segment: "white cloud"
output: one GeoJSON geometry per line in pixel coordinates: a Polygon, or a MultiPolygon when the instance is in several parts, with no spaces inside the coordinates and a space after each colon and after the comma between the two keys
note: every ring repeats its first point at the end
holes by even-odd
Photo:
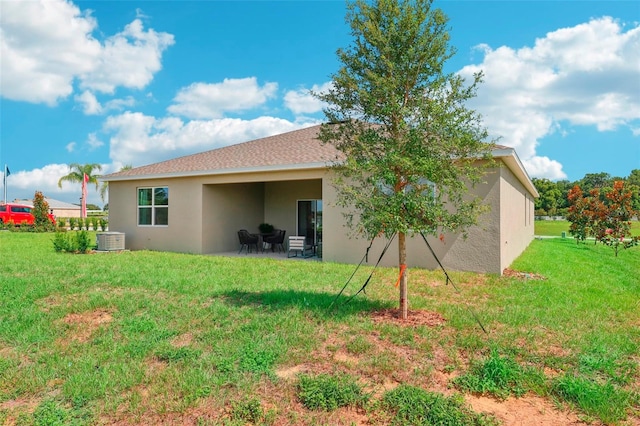
{"type": "Polygon", "coordinates": [[[104,145],[104,142],[100,141],[97,136],[95,132],[88,134],[88,138],[86,142],[89,147],[90,150],[94,150],[104,145]]]}
{"type": "Polygon", "coordinates": [[[142,22],[136,19],[127,25],[123,31],[109,38],[105,42],[98,61],[93,69],[80,75],[81,82],[79,86],[106,93],[113,93],[116,87],[124,87],[136,89],[141,89],[151,82],[155,73],[162,69],[161,57],[164,50],[175,43],[173,35],[161,32],[157,32],[152,29],[145,31],[142,22]]]}
{"type": "Polygon", "coordinates": [[[553,180],[567,179],[566,174],[562,171],[562,166],[558,161],[549,159],[548,157],[534,156],[523,161],[525,168],[531,176],[553,180]]]}
{"type": "Polygon", "coordinates": [[[38,103],[55,104],[59,98],[65,98],[73,92],[72,82],[75,77],[94,68],[101,51],[100,43],[89,35],[97,28],[97,21],[88,12],[82,13],[78,7],[69,2],[61,0],[53,1],[41,0],[39,1],[3,1],[0,17],[0,55],[2,59],[0,67],[0,88],[2,96],[10,99],[38,103]]]}
{"type": "Polygon", "coordinates": [[[74,97],[75,101],[83,107],[83,111],[85,115],[97,115],[102,113],[102,107],[93,93],[89,91],[84,91],[83,93],[74,97]]]}
{"type": "Polygon", "coordinates": [[[324,103],[312,95],[312,92],[321,93],[327,92],[332,86],[332,82],[327,82],[322,85],[313,85],[311,90],[305,89],[301,89],[293,91],[288,91],[285,95],[284,99],[286,107],[296,114],[313,113],[320,112],[325,107],[325,103],[324,103]]]}
{"type": "MultiPolygon", "coordinates": [[[[3,1],[0,21],[0,95],[13,100],[54,105],[74,92],[74,81],[78,80],[81,88],[110,93],[118,86],[139,89],[145,87],[161,67],[160,58],[163,51],[174,42],[172,35],[151,30],[144,31],[141,21],[137,19],[125,27],[124,31],[106,39],[103,45],[93,35],[98,23],[89,11],[82,11],[70,1],[60,0],[35,0],[31,1],[3,1]]],[[[85,91],[77,100],[90,112],[99,104],[92,103],[85,91]]]]}
{"type": "Polygon", "coordinates": [[[139,166],[180,156],[217,148],[232,144],[290,131],[311,125],[316,122],[293,122],[278,118],[265,116],[250,120],[228,118],[208,120],[196,120],[185,122],[175,117],[157,118],[139,113],[128,112],[120,115],[109,117],[105,123],[104,130],[112,135],[110,141],[110,158],[115,163],[139,166]]]}
{"type": "Polygon", "coordinates": [[[102,106],[93,92],[86,90],[83,93],[74,97],[75,101],[82,106],[83,112],[86,115],[99,115],[114,110],[122,110],[126,107],[130,107],[136,104],[133,97],[129,96],[121,99],[112,99],[108,101],[102,106]]]}
{"type": "Polygon", "coordinates": [[[74,151],[76,146],[76,142],[70,142],[65,146],[66,150],[70,153],[74,151]]]}
{"type": "Polygon", "coordinates": [[[640,91],[640,27],[636,26],[625,31],[620,23],[607,16],[574,27],[559,29],[536,41],[533,47],[514,49],[503,46],[494,50],[485,45],[479,46],[484,52],[484,60],[481,64],[464,67],[459,73],[470,80],[472,73],[483,70],[485,77],[472,106],[483,115],[484,122],[492,135],[502,137],[500,143],[516,148],[531,175],[558,179],[566,177],[561,164],[545,157],[536,156],[537,147],[543,138],[557,131],[564,133],[564,126],[594,126],[600,131],[615,130],[623,126],[637,129],[640,116],[640,99],[637,95],[640,91]]]}
{"type": "Polygon", "coordinates": [[[236,112],[245,111],[259,106],[275,96],[278,88],[277,83],[267,83],[260,87],[255,77],[238,79],[225,79],[220,83],[194,83],[187,87],[180,89],[174,100],[175,104],[168,107],[168,111],[174,114],[193,119],[211,119],[224,117],[225,112],[236,112]]]}

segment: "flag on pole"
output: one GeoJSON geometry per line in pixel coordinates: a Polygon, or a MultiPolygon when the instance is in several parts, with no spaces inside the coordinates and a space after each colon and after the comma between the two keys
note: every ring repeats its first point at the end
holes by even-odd
{"type": "Polygon", "coordinates": [[[82,187],[82,192],[81,213],[81,217],[86,219],[87,215],[86,208],[87,188],[87,184],[89,180],[89,176],[85,173],[83,178],[82,187]]]}
{"type": "Polygon", "coordinates": [[[9,170],[7,165],[5,163],[5,166],[3,178],[4,198],[4,202],[6,205],[7,197],[7,178],[10,174],[10,170],[9,170]]]}

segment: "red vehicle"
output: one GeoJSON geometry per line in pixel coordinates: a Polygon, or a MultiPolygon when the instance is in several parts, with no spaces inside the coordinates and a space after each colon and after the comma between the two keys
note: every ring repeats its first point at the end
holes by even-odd
{"type": "MultiPolygon", "coordinates": [[[[6,204],[0,204],[0,224],[5,223],[12,223],[15,225],[34,225],[35,218],[32,212],[32,207],[27,205],[8,203],[6,204]]],[[[52,214],[48,214],[49,218],[54,225],[55,223],[55,218],[52,214]]]]}

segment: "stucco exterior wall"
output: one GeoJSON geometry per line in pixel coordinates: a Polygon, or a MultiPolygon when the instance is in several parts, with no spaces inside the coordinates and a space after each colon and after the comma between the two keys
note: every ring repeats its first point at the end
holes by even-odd
{"type": "Polygon", "coordinates": [[[125,248],[133,250],[147,249],[152,250],[162,250],[193,253],[200,253],[202,249],[202,186],[194,183],[194,179],[186,178],[131,181],[115,181],[109,183],[109,231],[125,233],[125,248]],[[168,226],[137,226],[137,189],[143,187],[164,187],[169,187],[169,201],[168,226]]]}
{"type": "Polygon", "coordinates": [[[285,239],[289,236],[297,235],[297,200],[322,199],[322,179],[314,179],[312,180],[288,181],[280,181],[267,183],[265,191],[265,213],[264,220],[277,228],[286,230],[285,239]]]}
{"type": "Polygon", "coordinates": [[[203,211],[202,232],[203,240],[202,253],[215,253],[237,250],[239,246],[237,231],[241,229],[246,229],[250,232],[257,232],[257,226],[264,218],[264,190],[265,184],[261,182],[254,183],[222,184],[203,184],[203,211]]]}
{"type": "MultiPolygon", "coordinates": [[[[500,175],[496,170],[487,174],[487,183],[477,186],[474,193],[482,198],[484,203],[490,207],[490,211],[481,216],[479,225],[470,229],[466,240],[459,234],[445,234],[443,240],[433,237],[428,238],[429,244],[445,267],[450,269],[483,272],[500,272],[499,234],[500,230],[500,175]]],[[[336,191],[328,178],[323,184],[324,206],[333,206],[333,208],[325,207],[324,218],[324,260],[346,263],[358,263],[364,254],[369,242],[351,235],[352,231],[346,227],[343,215],[344,210],[335,207],[336,191]]],[[[440,267],[420,235],[407,239],[407,266],[434,269],[440,267]]],[[[397,239],[391,243],[380,264],[384,266],[397,266],[399,257],[397,239]]],[[[369,252],[369,264],[376,263],[386,243],[383,239],[377,239],[369,252]]]]}
{"type": "Polygon", "coordinates": [[[502,219],[500,225],[500,251],[501,257],[500,259],[501,271],[508,267],[522,252],[530,243],[534,237],[534,200],[522,184],[507,167],[500,168],[500,189],[502,201],[500,207],[501,211],[500,215],[502,219]]]}
{"type": "Polygon", "coordinates": [[[57,217],[66,218],[79,218],[81,215],[81,210],[80,208],[76,209],[64,209],[50,208],[51,212],[57,217]]]}

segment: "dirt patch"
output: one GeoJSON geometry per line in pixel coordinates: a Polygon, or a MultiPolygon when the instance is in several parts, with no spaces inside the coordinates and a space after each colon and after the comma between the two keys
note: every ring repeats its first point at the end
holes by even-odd
{"type": "Polygon", "coordinates": [[[19,399],[10,400],[0,403],[0,410],[6,410],[10,411],[15,410],[20,410],[21,412],[25,412],[32,413],[40,403],[42,401],[38,398],[17,398],[19,399]]]}
{"type": "Polygon", "coordinates": [[[97,309],[97,310],[80,313],[69,314],[62,319],[62,322],[70,326],[70,330],[69,335],[65,338],[83,343],[88,341],[95,331],[99,329],[103,325],[111,322],[113,318],[110,311],[103,309],[97,309]]]}
{"type": "Polygon", "coordinates": [[[523,280],[546,280],[547,278],[540,274],[529,272],[516,271],[508,268],[503,270],[503,276],[515,278],[523,280]]]}
{"type": "Polygon", "coordinates": [[[177,336],[170,341],[172,342],[170,342],[173,347],[178,348],[190,346],[193,342],[193,334],[188,332],[177,336]]]}
{"type": "Polygon", "coordinates": [[[276,376],[281,379],[287,380],[291,380],[295,379],[298,375],[309,372],[308,366],[304,364],[300,365],[297,365],[279,369],[275,371],[276,376]]]}
{"type": "Polygon", "coordinates": [[[376,323],[385,322],[403,326],[425,326],[432,327],[442,325],[446,323],[446,319],[439,313],[435,312],[420,310],[412,310],[408,311],[408,318],[404,320],[400,318],[400,313],[398,309],[384,309],[386,310],[375,311],[371,314],[372,320],[376,323]]]}
{"type": "Polygon", "coordinates": [[[581,421],[575,413],[560,411],[549,401],[533,395],[520,398],[511,398],[501,401],[486,397],[478,396],[466,395],[465,399],[471,406],[474,411],[482,413],[492,414],[507,426],[555,426],[560,425],[567,426],[588,424],[581,421]]]}

